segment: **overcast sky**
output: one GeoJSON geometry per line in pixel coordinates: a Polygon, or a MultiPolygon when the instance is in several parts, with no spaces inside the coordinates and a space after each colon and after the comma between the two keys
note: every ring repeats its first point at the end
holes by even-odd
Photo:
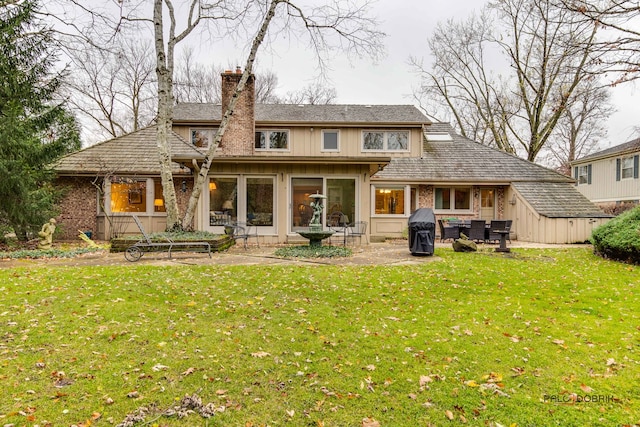
{"type": "MultiPolygon", "coordinates": [[[[379,0],[374,10],[382,24],[382,29],[388,36],[386,40],[386,57],[375,65],[368,58],[351,63],[344,58],[336,58],[331,61],[332,69],[329,75],[330,85],[336,88],[338,96],[337,103],[346,104],[414,104],[411,93],[419,83],[419,79],[408,64],[409,56],[424,58],[426,62],[431,61],[426,41],[437,22],[452,18],[464,18],[474,11],[479,11],[487,0],[379,0]]],[[[260,53],[257,63],[258,70],[271,70],[277,74],[279,83],[278,94],[300,89],[315,79],[317,74],[313,57],[304,45],[288,42],[275,47],[273,51],[260,53]]],[[[613,103],[619,111],[608,120],[609,136],[601,144],[602,149],[634,139],[633,126],[640,126],[638,100],[640,96],[640,88],[632,84],[626,84],[612,89],[613,103]]],[[[218,58],[218,64],[226,66],[235,63],[244,64],[244,58],[230,50],[227,58],[218,58]]]]}

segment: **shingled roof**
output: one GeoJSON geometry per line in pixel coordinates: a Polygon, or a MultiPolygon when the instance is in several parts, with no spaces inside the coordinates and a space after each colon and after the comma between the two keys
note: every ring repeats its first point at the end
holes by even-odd
{"type": "MultiPolygon", "coordinates": [[[[255,119],[257,124],[264,123],[311,124],[315,123],[340,124],[352,123],[357,124],[375,124],[379,125],[390,124],[421,125],[430,122],[415,106],[409,105],[302,105],[280,104],[255,104],[255,119]]],[[[174,106],[173,122],[201,123],[221,120],[221,105],[206,103],[182,103],[174,106]]]]}
{"type": "Polygon", "coordinates": [[[516,182],[512,185],[538,213],[544,216],[552,218],[571,218],[575,217],[582,218],[610,217],[611,215],[606,214],[598,208],[572,185],[567,183],[553,182],[516,182]]]}
{"type": "Polygon", "coordinates": [[[640,138],[618,145],[609,148],[589,155],[583,157],[572,162],[572,164],[576,164],[603,158],[622,155],[629,153],[636,153],[640,152],[640,138]]]}
{"type": "MultiPolygon", "coordinates": [[[[125,172],[131,174],[159,174],[159,158],[156,143],[156,126],[151,126],[135,132],[105,141],[68,155],[62,158],[54,165],[54,169],[60,174],[74,174],[118,173],[125,172]]],[[[174,132],[169,132],[169,140],[174,158],[197,158],[203,155],[174,132]]],[[[174,172],[180,172],[179,165],[174,162],[174,172]]]]}
{"type": "Polygon", "coordinates": [[[373,179],[397,180],[426,180],[432,182],[444,182],[505,183],[520,181],[575,182],[571,178],[549,169],[515,156],[481,144],[456,134],[450,125],[446,123],[433,123],[425,127],[425,140],[423,144],[423,155],[419,158],[396,158],[380,172],[376,173],[373,179]]]}

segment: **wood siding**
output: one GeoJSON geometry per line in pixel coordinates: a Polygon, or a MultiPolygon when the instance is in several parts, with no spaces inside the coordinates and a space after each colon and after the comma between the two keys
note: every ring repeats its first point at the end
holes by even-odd
{"type": "MultiPolygon", "coordinates": [[[[591,184],[578,184],[577,189],[594,203],[604,203],[634,200],[640,200],[640,179],[636,178],[629,178],[616,180],[617,168],[617,160],[621,157],[614,157],[605,159],[595,160],[590,163],[583,163],[573,167],[583,166],[588,164],[592,164],[591,184]]],[[[628,157],[632,155],[624,155],[624,157],[628,157]]]]}
{"type": "MultiPolygon", "coordinates": [[[[421,156],[422,142],[422,128],[390,127],[381,128],[377,130],[404,130],[409,131],[409,151],[362,151],[362,131],[374,129],[372,127],[358,128],[340,128],[308,126],[300,127],[274,125],[272,126],[256,126],[256,130],[289,130],[289,150],[253,150],[253,156],[267,157],[271,156],[312,157],[361,157],[365,158],[370,156],[417,157],[421,156]],[[322,133],[324,129],[333,130],[339,130],[339,151],[322,151],[322,133]]],[[[173,130],[187,141],[190,141],[190,130],[198,127],[190,126],[175,125],[173,130]]],[[[202,126],[202,128],[211,128],[211,126],[202,126]]]]}

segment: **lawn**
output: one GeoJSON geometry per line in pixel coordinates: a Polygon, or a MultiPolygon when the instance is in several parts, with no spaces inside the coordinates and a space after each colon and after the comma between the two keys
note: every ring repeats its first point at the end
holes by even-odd
{"type": "Polygon", "coordinates": [[[442,260],[416,265],[385,267],[269,266],[186,266],[154,267],[134,264],[123,267],[0,269],[0,425],[31,426],[110,426],[114,425],[183,426],[413,426],[440,425],[567,426],[614,426],[640,424],[640,275],[637,267],[600,259],[583,248],[553,249],[516,249],[510,257],[487,252],[459,253],[437,248],[442,260]],[[196,394],[215,416],[205,419],[199,414],[165,416],[175,407],[187,408],[183,396],[196,394]],[[139,424],[127,421],[140,415],[140,407],[150,410],[139,424]]]}

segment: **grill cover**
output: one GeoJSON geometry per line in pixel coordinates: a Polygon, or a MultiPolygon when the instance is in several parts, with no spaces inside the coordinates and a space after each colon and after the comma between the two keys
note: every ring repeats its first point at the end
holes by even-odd
{"type": "Polygon", "coordinates": [[[420,208],[412,213],[408,221],[408,240],[410,252],[414,255],[433,255],[435,243],[435,216],[432,209],[428,208],[420,208]]]}

